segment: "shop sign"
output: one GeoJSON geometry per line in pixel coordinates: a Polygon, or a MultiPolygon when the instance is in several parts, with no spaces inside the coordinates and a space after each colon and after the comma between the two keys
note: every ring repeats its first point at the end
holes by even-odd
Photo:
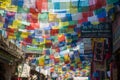
{"type": "Polygon", "coordinates": [[[84,37],[88,38],[86,37],[90,38],[94,37],[97,38],[101,38],[99,37],[103,38],[107,38],[111,37],[111,28],[108,23],[101,23],[97,25],[91,25],[93,24],[86,26],[81,26],[81,37],[86,38],[84,37]]]}

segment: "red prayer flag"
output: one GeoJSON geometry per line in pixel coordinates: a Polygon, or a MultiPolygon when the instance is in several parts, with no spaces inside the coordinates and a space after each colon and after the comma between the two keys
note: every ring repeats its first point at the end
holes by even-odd
{"type": "Polygon", "coordinates": [[[84,18],[88,17],[93,16],[93,12],[91,11],[87,12],[83,12],[82,14],[84,18]]]}

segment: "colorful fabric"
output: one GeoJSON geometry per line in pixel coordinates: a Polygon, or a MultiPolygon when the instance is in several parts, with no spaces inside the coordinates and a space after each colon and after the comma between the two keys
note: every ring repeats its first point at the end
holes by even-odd
{"type": "Polygon", "coordinates": [[[76,46],[79,46],[79,41],[81,41],[81,34],[83,27],[85,30],[88,26],[95,25],[95,27],[101,23],[105,23],[107,15],[108,16],[109,16],[113,19],[114,17],[115,7],[119,5],[119,0],[0,0],[1,5],[0,6],[0,34],[7,38],[11,41],[16,41],[15,44],[16,44],[20,47],[21,43],[24,50],[25,49],[29,51],[35,51],[44,55],[45,56],[38,57],[31,62],[37,64],[35,65],[43,66],[47,66],[52,67],[50,72],[54,72],[57,67],[55,69],[55,64],[64,66],[69,65],[69,67],[67,71],[72,70],[70,71],[75,71],[75,67],[76,68],[80,67],[80,71],[83,68],[79,64],[86,59],[86,58],[80,55],[80,53],[85,53],[85,48],[83,47],[82,49],[76,46]],[[58,56],[54,55],[58,53],[58,56]],[[50,55],[50,57],[47,56],[50,55]],[[78,50],[80,49],[81,51],[78,50]],[[45,52],[43,51],[46,50],[45,52]],[[69,53],[72,52],[74,53],[69,53]]]}

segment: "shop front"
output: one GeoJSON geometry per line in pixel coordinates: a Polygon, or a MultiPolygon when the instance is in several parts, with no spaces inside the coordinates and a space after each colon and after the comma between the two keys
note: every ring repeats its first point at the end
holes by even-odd
{"type": "Polygon", "coordinates": [[[111,42],[109,38],[96,38],[98,39],[94,39],[93,42],[93,47],[94,57],[91,64],[91,73],[90,77],[91,75],[91,80],[109,80],[110,78],[111,77],[107,74],[109,74],[109,69],[110,71],[109,67],[109,63],[108,60],[110,59],[112,54],[111,53],[111,47],[110,49],[111,42]]]}

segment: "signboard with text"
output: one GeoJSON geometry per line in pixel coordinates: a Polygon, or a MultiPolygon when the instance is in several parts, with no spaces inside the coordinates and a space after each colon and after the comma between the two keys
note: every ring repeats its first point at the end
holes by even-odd
{"type": "Polygon", "coordinates": [[[80,28],[81,32],[81,37],[86,38],[93,38],[91,37],[100,38],[98,37],[103,38],[110,38],[111,36],[111,32],[112,28],[110,27],[108,23],[101,23],[97,25],[91,25],[93,24],[86,26],[81,26],[81,30],[80,28]]]}

